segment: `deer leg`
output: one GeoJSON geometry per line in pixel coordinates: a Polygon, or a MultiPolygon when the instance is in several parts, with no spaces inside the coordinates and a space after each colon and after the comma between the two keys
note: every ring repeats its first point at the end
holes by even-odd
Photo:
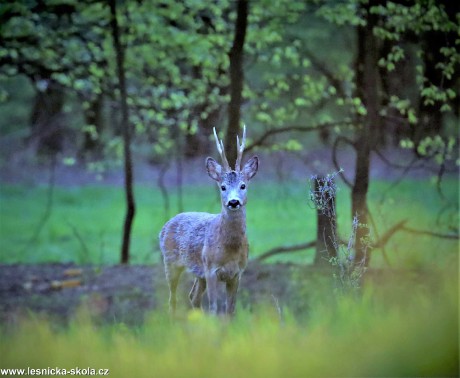
{"type": "Polygon", "coordinates": [[[191,302],[193,308],[201,308],[202,295],[206,289],[206,280],[202,278],[195,278],[195,280],[192,288],[189,295],[189,298],[191,302]]]}
{"type": "Polygon", "coordinates": [[[181,274],[182,274],[184,267],[178,267],[173,265],[169,265],[165,267],[165,271],[170,291],[169,304],[169,311],[171,315],[175,315],[176,305],[176,293],[179,280],[181,274]]]}
{"type": "Polygon", "coordinates": [[[227,281],[226,282],[226,313],[231,315],[234,314],[236,302],[236,297],[239,285],[239,276],[237,275],[236,277],[227,281]]]}
{"type": "Polygon", "coordinates": [[[215,272],[211,273],[206,274],[206,282],[208,298],[209,305],[209,309],[210,313],[215,314],[217,314],[217,308],[218,310],[217,301],[218,292],[217,283],[218,283],[217,276],[215,272]]]}

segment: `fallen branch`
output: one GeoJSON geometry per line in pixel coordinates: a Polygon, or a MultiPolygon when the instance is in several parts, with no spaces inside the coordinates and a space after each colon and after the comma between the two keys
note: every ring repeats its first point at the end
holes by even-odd
{"type": "Polygon", "coordinates": [[[259,261],[266,259],[275,255],[280,254],[291,252],[300,251],[307,249],[312,248],[316,246],[316,241],[317,240],[301,244],[289,246],[282,246],[273,248],[254,259],[254,260],[259,261]]]}

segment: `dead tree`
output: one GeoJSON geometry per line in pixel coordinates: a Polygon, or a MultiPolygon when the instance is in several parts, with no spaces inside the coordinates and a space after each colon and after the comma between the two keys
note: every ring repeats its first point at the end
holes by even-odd
{"type": "Polygon", "coordinates": [[[318,177],[314,176],[314,189],[311,195],[314,196],[313,201],[316,205],[317,215],[317,227],[316,252],[314,262],[315,265],[329,265],[330,259],[337,256],[337,245],[338,241],[337,232],[336,209],[335,202],[336,202],[334,177],[328,176],[318,177]]]}

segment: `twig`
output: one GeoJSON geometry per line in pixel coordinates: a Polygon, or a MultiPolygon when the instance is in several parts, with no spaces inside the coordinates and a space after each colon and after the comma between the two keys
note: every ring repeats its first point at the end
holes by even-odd
{"type": "Polygon", "coordinates": [[[89,254],[90,256],[89,250],[83,238],[80,234],[77,229],[70,221],[66,220],[67,225],[70,227],[74,235],[80,244],[83,252],[83,259],[79,262],[84,263],[89,263],[89,254]]]}

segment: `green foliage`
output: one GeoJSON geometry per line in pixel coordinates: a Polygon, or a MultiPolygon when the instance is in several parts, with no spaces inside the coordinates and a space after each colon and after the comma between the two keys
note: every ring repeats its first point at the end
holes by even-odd
{"type": "Polygon", "coordinates": [[[33,88],[25,77],[18,77],[12,80],[8,80],[4,78],[0,78],[0,98],[1,96],[0,103],[0,135],[5,136],[11,133],[19,133],[24,136],[28,134],[24,131],[28,128],[28,122],[29,114],[25,110],[31,108],[34,93],[33,88]]]}
{"type": "MultiPolygon", "coordinates": [[[[456,94],[452,87],[429,81],[423,61],[426,51],[420,42],[408,44],[406,40],[415,36],[422,38],[430,33],[455,33],[459,25],[441,3],[420,1],[404,4],[390,2],[365,8],[367,2],[352,0],[338,3],[318,2],[260,1],[251,3],[245,50],[245,79],[244,97],[249,106],[243,109],[246,122],[258,127],[271,128],[295,124],[312,126],[335,122],[349,122],[350,118],[368,114],[363,101],[354,95],[356,78],[354,71],[356,27],[365,25],[371,15],[379,19],[373,31],[382,43],[391,42],[388,53],[379,57],[379,66],[391,72],[404,63],[414,45],[418,53],[418,97],[426,104],[439,105],[442,111],[451,114],[456,94]]],[[[184,134],[198,134],[205,123],[220,113],[228,102],[228,56],[231,46],[235,16],[234,3],[227,1],[211,3],[196,1],[151,1],[147,2],[124,2],[119,4],[123,43],[126,48],[126,66],[130,120],[139,136],[156,142],[150,152],[156,162],[182,146],[184,134]]],[[[76,94],[84,111],[101,92],[113,101],[117,94],[115,78],[114,54],[109,27],[109,10],[104,2],[49,1],[43,8],[34,3],[3,4],[1,9],[2,21],[1,35],[4,42],[0,48],[1,74],[9,76],[24,74],[37,85],[40,78],[55,80],[76,94]]],[[[457,39],[453,46],[450,40],[438,47],[440,59],[435,64],[436,70],[448,80],[455,78],[460,58],[457,39]]],[[[412,125],[417,125],[419,118],[414,98],[398,93],[389,93],[388,107],[381,109],[381,115],[389,115],[394,108],[412,125]],[[401,107],[394,100],[411,102],[401,107]]],[[[94,139],[103,137],[90,125],[81,124],[80,129],[94,139]]],[[[103,143],[110,143],[113,133],[103,143]]]]}
{"type": "MultiPolygon", "coordinates": [[[[142,3],[130,2],[120,4],[120,21],[126,56],[126,71],[131,121],[137,133],[150,135],[157,140],[161,148],[158,152],[164,155],[171,152],[169,140],[181,134],[196,132],[197,124],[226,102],[225,90],[228,85],[226,74],[228,66],[227,52],[231,35],[231,24],[225,20],[230,11],[230,5],[222,1],[214,5],[191,1],[179,4],[175,1],[155,1],[142,3]]],[[[101,93],[114,100],[118,94],[115,71],[115,57],[109,26],[110,16],[107,4],[103,2],[83,2],[53,1],[43,6],[33,3],[9,4],[1,5],[2,24],[1,33],[4,43],[0,48],[0,75],[13,76],[24,73],[37,87],[41,80],[54,80],[78,95],[84,109],[88,109],[91,102],[101,93]]],[[[82,124],[81,129],[92,138],[100,138],[89,125],[82,124]]]]}
{"type": "Polygon", "coordinates": [[[436,276],[436,289],[428,283],[435,281],[428,275],[418,286],[409,287],[390,281],[368,286],[361,300],[345,297],[333,302],[324,300],[329,294],[322,288],[317,300],[312,302],[308,314],[298,321],[289,315],[289,309],[284,307],[282,315],[275,306],[256,306],[252,312],[240,308],[234,319],[212,317],[198,311],[192,311],[184,318],[171,321],[162,312],[153,312],[143,326],[133,329],[121,324],[94,326],[84,308],[67,328],[59,328],[40,317],[31,317],[21,320],[12,327],[2,329],[0,348],[3,368],[44,368],[49,367],[110,369],[110,377],[149,377],[153,375],[164,377],[203,377],[358,376],[458,376],[458,327],[457,287],[450,271],[440,279],[436,276]]]}
{"type": "MultiPolygon", "coordinates": [[[[348,111],[336,107],[336,98],[343,96],[342,87],[338,85],[342,80],[347,83],[351,78],[349,67],[352,51],[345,51],[338,47],[348,42],[350,30],[345,28],[339,34],[314,12],[315,7],[308,3],[285,1],[273,3],[262,3],[260,9],[258,3],[251,4],[250,21],[248,26],[247,59],[251,63],[247,65],[247,81],[244,93],[251,105],[245,114],[257,124],[269,129],[294,124],[309,126],[317,126],[334,121],[336,117],[343,121],[348,111]],[[317,48],[328,45],[328,49],[317,48]]],[[[272,149],[280,149],[279,143],[264,147],[272,149]]]]}
{"type": "MultiPolygon", "coordinates": [[[[459,40],[458,38],[459,23],[458,15],[449,14],[445,5],[434,2],[416,1],[408,4],[388,2],[384,5],[372,6],[370,12],[380,17],[384,22],[374,29],[374,33],[382,40],[393,41],[404,41],[408,35],[419,35],[425,38],[436,33],[443,33],[442,45],[430,46],[430,49],[436,49],[444,60],[436,61],[435,68],[441,76],[450,81],[453,77],[454,73],[458,71],[460,60],[459,40]],[[452,39],[449,34],[456,37],[452,39]]],[[[418,81],[421,99],[426,105],[439,105],[442,111],[451,111],[450,102],[458,95],[451,87],[437,83],[433,83],[426,73],[427,68],[421,61],[417,68],[418,81]]],[[[382,57],[379,63],[389,71],[394,70],[396,64],[404,59],[405,53],[403,46],[394,44],[386,57],[382,57]]],[[[419,44],[417,55],[421,58],[434,52],[427,52],[425,45],[419,44]]]]}

